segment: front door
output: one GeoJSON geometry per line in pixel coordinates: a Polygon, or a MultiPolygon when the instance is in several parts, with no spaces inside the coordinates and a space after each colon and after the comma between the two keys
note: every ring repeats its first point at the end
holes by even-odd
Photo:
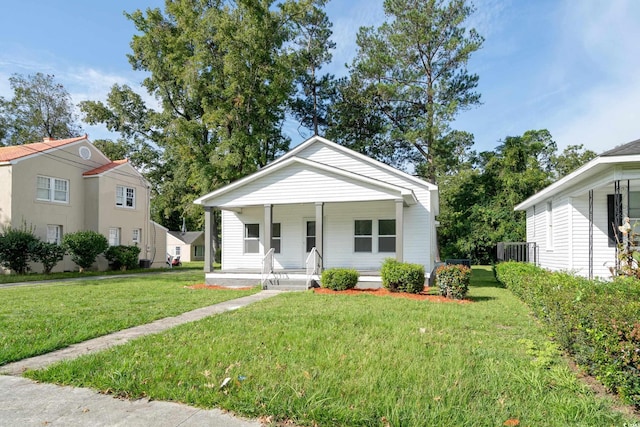
{"type": "Polygon", "coordinates": [[[303,266],[306,266],[306,260],[313,247],[317,246],[316,245],[316,223],[315,219],[306,218],[304,221],[304,232],[305,240],[303,244],[305,248],[304,260],[303,261],[303,266]]]}

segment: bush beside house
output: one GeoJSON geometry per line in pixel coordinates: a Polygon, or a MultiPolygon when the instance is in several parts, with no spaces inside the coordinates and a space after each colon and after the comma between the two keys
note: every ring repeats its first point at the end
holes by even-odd
{"type": "Polygon", "coordinates": [[[107,249],[105,253],[105,257],[108,261],[111,267],[115,270],[131,270],[139,267],[138,259],[140,252],[140,248],[137,246],[130,246],[120,245],[118,246],[112,246],[107,249]]]}
{"type": "Polygon", "coordinates": [[[578,365],[597,378],[609,389],[640,410],[640,281],[627,277],[619,277],[610,282],[591,280],[565,273],[547,271],[531,264],[509,262],[496,265],[496,275],[499,281],[525,302],[539,319],[543,320],[560,346],[573,355],[578,365]]]}
{"type": "Polygon", "coordinates": [[[96,260],[97,256],[105,252],[109,246],[107,238],[99,233],[92,231],[78,231],[78,232],[66,234],[63,238],[63,245],[69,252],[73,261],[80,267],[80,271],[90,268],[96,260]]]}
{"type": "Polygon", "coordinates": [[[425,279],[424,265],[415,264],[400,262],[392,258],[386,258],[382,265],[380,271],[383,286],[393,292],[421,293],[424,289],[425,279]]]}
{"type": "Polygon", "coordinates": [[[450,265],[442,265],[436,269],[436,282],[440,295],[452,299],[464,299],[469,289],[471,274],[471,269],[465,265],[457,264],[450,265]]]}
{"type": "Polygon", "coordinates": [[[339,268],[331,268],[323,271],[321,277],[321,283],[322,287],[337,291],[351,289],[355,287],[358,281],[359,275],[355,269],[339,268]]]}

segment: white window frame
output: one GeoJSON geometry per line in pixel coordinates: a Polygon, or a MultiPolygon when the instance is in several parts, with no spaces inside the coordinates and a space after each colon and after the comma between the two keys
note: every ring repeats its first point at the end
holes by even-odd
{"type": "Polygon", "coordinates": [[[396,220],[388,218],[382,218],[378,220],[378,234],[377,238],[378,242],[378,253],[395,253],[396,232],[395,230],[396,220]],[[380,225],[381,221],[392,221],[394,226],[393,230],[393,234],[382,234],[380,230],[380,225]],[[380,249],[382,245],[380,243],[382,238],[389,239],[393,238],[393,250],[385,251],[380,249]]]}
{"type": "Polygon", "coordinates": [[[36,200],[54,203],[67,204],[69,203],[69,181],[65,179],[55,178],[46,176],[38,175],[36,179],[36,200]],[[47,191],[47,196],[43,197],[38,194],[41,191],[47,191]],[[63,198],[57,197],[62,193],[63,198]]]}
{"type": "Polygon", "coordinates": [[[174,256],[176,257],[180,257],[181,255],[181,246],[178,245],[174,247],[174,256]]]}
{"type": "Polygon", "coordinates": [[[554,246],[553,225],[553,202],[549,200],[546,204],[546,223],[547,227],[546,244],[546,251],[552,251],[554,246]]]}
{"type": "Polygon", "coordinates": [[[281,253],[281,234],[282,230],[281,223],[272,223],[271,246],[271,248],[274,248],[274,253],[281,253]],[[277,225],[278,230],[278,234],[276,237],[275,229],[277,225]]]}
{"type": "Polygon", "coordinates": [[[142,230],[139,228],[134,228],[132,231],[132,243],[137,245],[140,244],[141,240],[142,230]]]}
{"type": "Polygon", "coordinates": [[[62,238],[62,225],[47,224],[47,243],[53,243],[59,245],[61,244],[62,238]]]}
{"type": "Polygon", "coordinates": [[[373,239],[374,235],[373,224],[373,219],[354,219],[354,248],[353,246],[354,253],[373,253],[373,239]],[[370,234],[356,234],[357,229],[356,222],[363,222],[367,220],[370,224],[370,230],[371,228],[370,234]],[[370,249],[368,250],[358,250],[356,243],[359,240],[363,240],[361,241],[367,240],[369,241],[370,249]]]}
{"type": "Polygon", "coordinates": [[[246,254],[255,254],[260,253],[259,240],[260,242],[260,228],[259,223],[245,223],[243,229],[244,227],[244,237],[243,252],[246,254]],[[249,236],[249,226],[256,226],[258,231],[257,236],[249,236]],[[254,245],[254,244],[255,241],[255,250],[248,250],[253,248],[248,247],[254,245]]]}
{"type": "Polygon", "coordinates": [[[135,193],[136,188],[118,185],[116,187],[116,206],[118,207],[130,209],[135,209],[135,193]]]}
{"type": "Polygon", "coordinates": [[[110,228],[109,229],[109,234],[108,238],[109,246],[120,246],[121,244],[120,235],[121,237],[121,229],[117,227],[112,227],[110,228]]]}

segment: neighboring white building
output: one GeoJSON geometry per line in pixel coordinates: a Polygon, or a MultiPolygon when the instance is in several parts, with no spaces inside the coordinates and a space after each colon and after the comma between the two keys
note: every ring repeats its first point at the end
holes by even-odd
{"type": "Polygon", "coordinates": [[[519,204],[515,209],[526,212],[526,237],[528,242],[535,242],[537,246],[538,265],[553,270],[567,270],[586,277],[611,278],[611,268],[616,266],[617,239],[623,239],[618,230],[625,217],[630,217],[632,225],[640,222],[640,139],[608,151],[519,204]]]}
{"type": "MultiPolygon", "coordinates": [[[[89,141],[88,135],[75,138],[58,140],[46,138],[41,142],[0,148],[0,226],[20,227],[24,224],[35,228],[35,235],[45,241],[59,244],[65,234],[85,230],[90,230],[103,234],[109,241],[109,245],[137,245],[141,248],[140,259],[150,260],[152,267],[165,267],[166,234],[163,227],[150,220],[150,194],[148,181],[126,160],[111,161],[89,141]]],[[[72,270],[78,267],[66,256],[53,271],[72,270]]],[[[106,259],[99,257],[96,267],[103,270],[108,267],[106,259]]],[[[35,271],[39,271],[40,266],[34,266],[35,271]]]]}
{"type": "Polygon", "coordinates": [[[276,270],[290,270],[305,269],[311,251],[318,254],[318,261],[323,268],[342,267],[377,271],[385,258],[391,257],[405,261],[424,265],[427,276],[432,271],[436,247],[435,218],[438,213],[438,188],[432,184],[318,136],[309,139],[275,161],[253,174],[199,198],[194,203],[205,206],[205,269],[209,283],[215,280],[211,272],[212,256],[211,245],[213,209],[221,210],[222,273],[241,270],[259,272],[268,249],[273,247],[273,263],[276,270]]]}
{"type": "Polygon", "coordinates": [[[167,255],[173,258],[180,257],[181,262],[200,261],[204,261],[204,233],[201,231],[183,232],[179,231],[169,231],[167,234],[167,255]]]}

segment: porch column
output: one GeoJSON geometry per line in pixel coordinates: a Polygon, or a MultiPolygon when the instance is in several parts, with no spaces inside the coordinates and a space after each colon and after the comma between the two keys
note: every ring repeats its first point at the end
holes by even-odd
{"type": "Polygon", "coordinates": [[[204,238],[205,242],[204,253],[204,273],[213,272],[213,264],[214,258],[212,242],[213,238],[212,236],[213,232],[213,224],[214,220],[213,215],[213,208],[209,206],[205,206],[204,209],[205,227],[204,238]]]}
{"type": "Polygon", "coordinates": [[[320,268],[323,269],[323,259],[324,255],[323,248],[323,208],[324,202],[316,202],[315,206],[316,208],[315,214],[316,222],[316,249],[321,257],[320,262],[320,268]]]}
{"type": "Polygon", "coordinates": [[[264,207],[264,251],[263,251],[265,255],[271,249],[272,233],[272,204],[265,204],[264,207]]]}
{"type": "Polygon", "coordinates": [[[395,232],[396,234],[395,242],[396,246],[395,248],[396,256],[396,260],[403,263],[403,227],[404,201],[401,199],[395,201],[396,211],[396,216],[395,220],[396,228],[395,232]]]}

